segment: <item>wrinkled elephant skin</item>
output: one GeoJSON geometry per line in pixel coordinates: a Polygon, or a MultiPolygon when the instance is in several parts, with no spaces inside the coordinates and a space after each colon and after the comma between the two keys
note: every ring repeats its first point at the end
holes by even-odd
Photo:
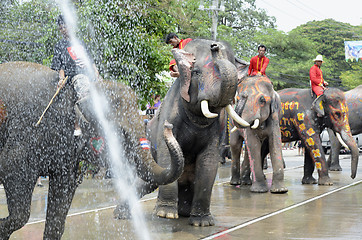
{"type": "Polygon", "coordinates": [[[160,108],[148,125],[152,153],[159,164],[165,168],[169,165],[167,152],[161,140],[160,130],[162,122],[166,120],[174,125],[173,132],[182,149],[185,159],[185,167],[182,175],[177,182],[160,187],[155,212],[159,217],[176,218],[180,215],[189,217],[190,224],[196,226],[207,226],[215,224],[210,212],[210,199],[213,185],[216,175],[218,163],[221,159],[218,151],[220,126],[219,115],[222,109],[233,101],[237,85],[237,76],[234,55],[228,46],[223,43],[197,39],[192,41],[182,50],[173,49],[173,53],[181,75],[170,88],[160,108]],[[201,106],[206,99],[208,110],[202,111],[201,106]]]}
{"type": "Polygon", "coordinates": [[[274,91],[271,81],[265,76],[256,76],[243,79],[238,85],[236,99],[235,110],[243,119],[251,124],[251,127],[244,128],[240,128],[230,133],[230,145],[232,156],[232,177],[230,184],[234,185],[243,184],[252,184],[250,190],[253,192],[267,192],[269,189],[262,168],[262,161],[266,156],[269,149],[273,168],[273,174],[272,183],[270,191],[273,193],[284,193],[288,191],[284,184],[284,175],[282,155],[282,148],[279,123],[279,113],[281,109],[281,103],[278,94],[274,91]],[[241,147],[244,140],[245,144],[245,156],[242,168],[242,174],[240,174],[240,159],[241,147]],[[262,150],[263,143],[267,144],[267,149],[262,150]],[[249,178],[252,174],[252,179],[249,178]]]}
{"type": "Polygon", "coordinates": [[[282,103],[282,118],[280,121],[280,127],[282,135],[282,141],[287,142],[301,140],[305,144],[304,175],[302,181],[303,184],[313,184],[317,183],[316,179],[312,176],[315,167],[318,171],[319,178],[318,185],[332,185],[333,183],[328,174],[328,169],[321,143],[320,134],[324,127],[329,127],[335,132],[340,134],[345,142],[352,151],[351,171],[352,171],[351,177],[355,178],[358,161],[358,150],[355,142],[354,142],[351,134],[347,116],[347,110],[345,98],[343,92],[337,89],[331,88],[327,88],[324,93],[317,99],[313,106],[313,100],[310,89],[286,89],[279,91],[282,103]]]}
{"type": "MultiPolygon", "coordinates": [[[[352,135],[356,135],[362,133],[362,85],[359,86],[349,91],[345,92],[345,96],[348,109],[348,119],[352,135]]],[[[342,169],[339,162],[339,155],[341,147],[341,144],[336,137],[332,130],[328,129],[329,136],[331,144],[331,149],[328,161],[329,170],[334,171],[341,171],[342,169]]],[[[362,141],[362,138],[361,140],[358,141],[362,141]]]]}

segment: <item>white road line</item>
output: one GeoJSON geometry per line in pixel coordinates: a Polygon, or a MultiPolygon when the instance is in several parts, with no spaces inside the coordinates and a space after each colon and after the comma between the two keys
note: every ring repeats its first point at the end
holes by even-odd
{"type": "Polygon", "coordinates": [[[331,191],[312,198],[301,202],[290,206],[286,208],[279,210],[255,219],[249,221],[231,228],[224,231],[220,232],[217,233],[204,238],[200,238],[203,240],[214,239],[223,235],[234,231],[243,228],[247,226],[263,220],[279,214],[290,210],[306,204],[319,199],[327,196],[334,193],[345,189],[358,184],[362,183],[362,179],[358,181],[342,187],[336,189],[331,191]]]}
{"type": "MultiPolygon", "coordinates": [[[[67,217],[70,217],[84,214],[96,212],[106,210],[111,209],[116,207],[116,205],[112,205],[114,206],[111,206],[100,208],[84,211],[70,214],[67,215],[67,217]]],[[[41,220],[40,220],[27,223],[26,225],[31,225],[45,222],[45,219],[41,220]]],[[[289,168],[285,168],[284,171],[292,170],[298,168],[303,167],[303,165],[299,166],[289,168]]],[[[139,201],[141,202],[144,202],[156,199],[158,197],[153,197],[145,199],[139,201]]],[[[225,181],[214,184],[216,186],[224,184],[230,181],[228,180],[226,181],[225,181]]],[[[272,172],[268,172],[265,174],[272,174],[272,172]]]]}

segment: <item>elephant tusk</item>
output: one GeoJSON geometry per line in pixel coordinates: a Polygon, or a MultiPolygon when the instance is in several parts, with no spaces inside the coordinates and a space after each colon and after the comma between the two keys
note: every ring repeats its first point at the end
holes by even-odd
{"type": "Polygon", "coordinates": [[[240,117],[234,110],[230,104],[228,106],[227,104],[226,110],[232,119],[236,121],[239,124],[244,127],[249,127],[250,125],[250,124],[240,117]]]}
{"type": "Polygon", "coordinates": [[[203,100],[201,103],[201,109],[204,116],[208,118],[214,118],[218,116],[219,115],[215,113],[211,113],[209,110],[208,106],[208,102],[207,100],[203,100]]]}
{"type": "Polygon", "coordinates": [[[253,122],[255,123],[250,127],[253,129],[254,129],[258,128],[259,124],[259,119],[257,119],[253,122]]]}
{"type": "Polygon", "coordinates": [[[236,131],[238,129],[235,125],[231,130],[230,132],[232,133],[236,131]]]}
{"type": "Polygon", "coordinates": [[[343,140],[340,134],[337,132],[336,134],[337,138],[343,147],[344,146],[348,151],[349,149],[349,148],[345,142],[343,140]]]}

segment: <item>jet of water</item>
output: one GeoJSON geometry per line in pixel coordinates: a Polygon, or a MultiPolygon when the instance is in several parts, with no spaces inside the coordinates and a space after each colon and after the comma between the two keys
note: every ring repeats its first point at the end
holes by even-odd
{"type": "MultiPolygon", "coordinates": [[[[122,141],[116,133],[113,123],[106,118],[106,113],[109,109],[107,99],[101,94],[91,85],[90,90],[92,101],[92,105],[93,109],[96,114],[98,122],[102,127],[109,151],[109,157],[111,161],[112,171],[114,178],[116,190],[119,196],[127,201],[131,211],[132,219],[135,231],[139,239],[150,239],[150,238],[146,222],[142,213],[142,209],[137,197],[135,188],[129,186],[133,186],[134,179],[136,178],[135,170],[128,162],[125,156],[122,141]]],[[[76,37],[77,15],[74,6],[67,0],[57,0],[63,14],[66,25],[72,27],[68,30],[71,43],[77,45],[81,45],[81,41],[76,37]]],[[[95,79],[95,72],[92,66],[92,62],[86,51],[81,53],[82,60],[85,62],[87,71],[90,79],[95,79]]]]}

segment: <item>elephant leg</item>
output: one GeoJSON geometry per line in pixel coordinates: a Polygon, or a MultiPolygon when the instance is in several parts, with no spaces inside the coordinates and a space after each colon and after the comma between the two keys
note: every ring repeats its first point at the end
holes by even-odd
{"type": "Polygon", "coordinates": [[[184,183],[179,183],[178,188],[179,189],[178,196],[178,212],[180,216],[189,217],[190,217],[192,208],[192,200],[193,202],[194,191],[193,184],[192,184],[188,182],[186,184],[184,183]]]}
{"type": "Polygon", "coordinates": [[[263,172],[262,166],[261,151],[261,143],[258,137],[251,131],[246,131],[245,138],[246,151],[248,152],[249,161],[250,163],[250,167],[252,178],[252,185],[249,191],[261,193],[266,192],[269,190],[267,184],[264,173],[263,172]]]}
{"type": "Polygon", "coordinates": [[[307,147],[305,150],[304,161],[304,175],[302,179],[302,184],[317,184],[317,181],[312,175],[314,171],[315,166],[313,160],[310,156],[310,151],[307,147]]]}
{"type": "Polygon", "coordinates": [[[178,214],[178,185],[177,181],[167,185],[163,185],[159,187],[159,191],[157,200],[155,208],[155,214],[160,217],[165,218],[172,219],[176,219],[179,217],[178,214]]]}
{"type": "Polygon", "coordinates": [[[263,162],[262,163],[263,169],[267,169],[268,168],[267,157],[268,153],[269,155],[269,144],[267,140],[265,141],[263,141],[263,143],[261,147],[261,158],[263,162]]]}
{"type": "MultiPolygon", "coordinates": [[[[148,194],[154,191],[158,186],[150,182],[146,182],[139,178],[137,178],[136,183],[136,192],[138,199],[139,199],[148,194]]],[[[115,219],[129,219],[131,216],[130,208],[128,202],[123,200],[120,200],[115,209],[113,212],[113,215],[115,219]]]]}
{"type": "Polygon", "coordinates": [[[242,150],[242,146],[243,140],[238,130],[230,135],[230,147],[232,156],[231,167],[231,177],[230,184],[233,185],[239,185],[241,184],[240,173],[240,167],[241,169],[240,160],[240,155],[242,150]]]}
{"type": "Polygon", "coordinates": [[[210,212],[210,208],[212,188],[214,183],[218,168],[219,156],[215,150],[217,150],[217,145],[214,140],[214,143],[209,146],[201,153],[197,157],[196,161],[196,165],[194,185],[194,193],[192,203],[191,215],[189,218],[189,223],[194,226],[201,226],[201,227],[214,225],[214,220],[210,212]]]}
{"type": "Polygon", "coordinates": [[[244,155],[244,159],[242,163],[241,170],[241,185],[252,185],[251,174],[250,166],[249,157],[248,151],[245,150],[244,155]]]}
{"type": "Polygon", "coordinates": [[[33,190],[36,182],[37,177],[34,173],[31,177],[28,172],[13,172],[6,177],[6,179],[3,184],[7,199],[7,201],[9,216],[0,220],[0,239],[9,239],[11,234],[22,227],[26,224],[30,216],[30,211],[32,195],[33,190]]]}
{"type": "Polygon", "coordinates": [[[57,171],[50,176],[49,187],[47,210],[45,228],[44,235],[44,239],[54,240],[55,239],[60,239],[64,231],[66,216],[69,210],[76,188],[76,173],[74,170],[71,172],[57,171]]]}
{"type": "Polygon", "coordinates": [[[273,173],[271,189],[270,188],[271,193],[285,193],[289,190],[285,187],[284,182],[284,163],[282,155],[282,146],[280,129],[277,120],[271,123],[274,125],[273,129],[275,129],[270,135],[268,139],[268,144],[270,152],[270,158],[272,163],[273,173]]]}
{"type": "Polygon", "coordinates": [[[339,154],[341,147],[341,145],[332,129],[328,129],[328,132],[331,144],[331,149],[329,157],[327,163],[330,171],[342,171],[342,169],[339,162],[339,154]]]}

